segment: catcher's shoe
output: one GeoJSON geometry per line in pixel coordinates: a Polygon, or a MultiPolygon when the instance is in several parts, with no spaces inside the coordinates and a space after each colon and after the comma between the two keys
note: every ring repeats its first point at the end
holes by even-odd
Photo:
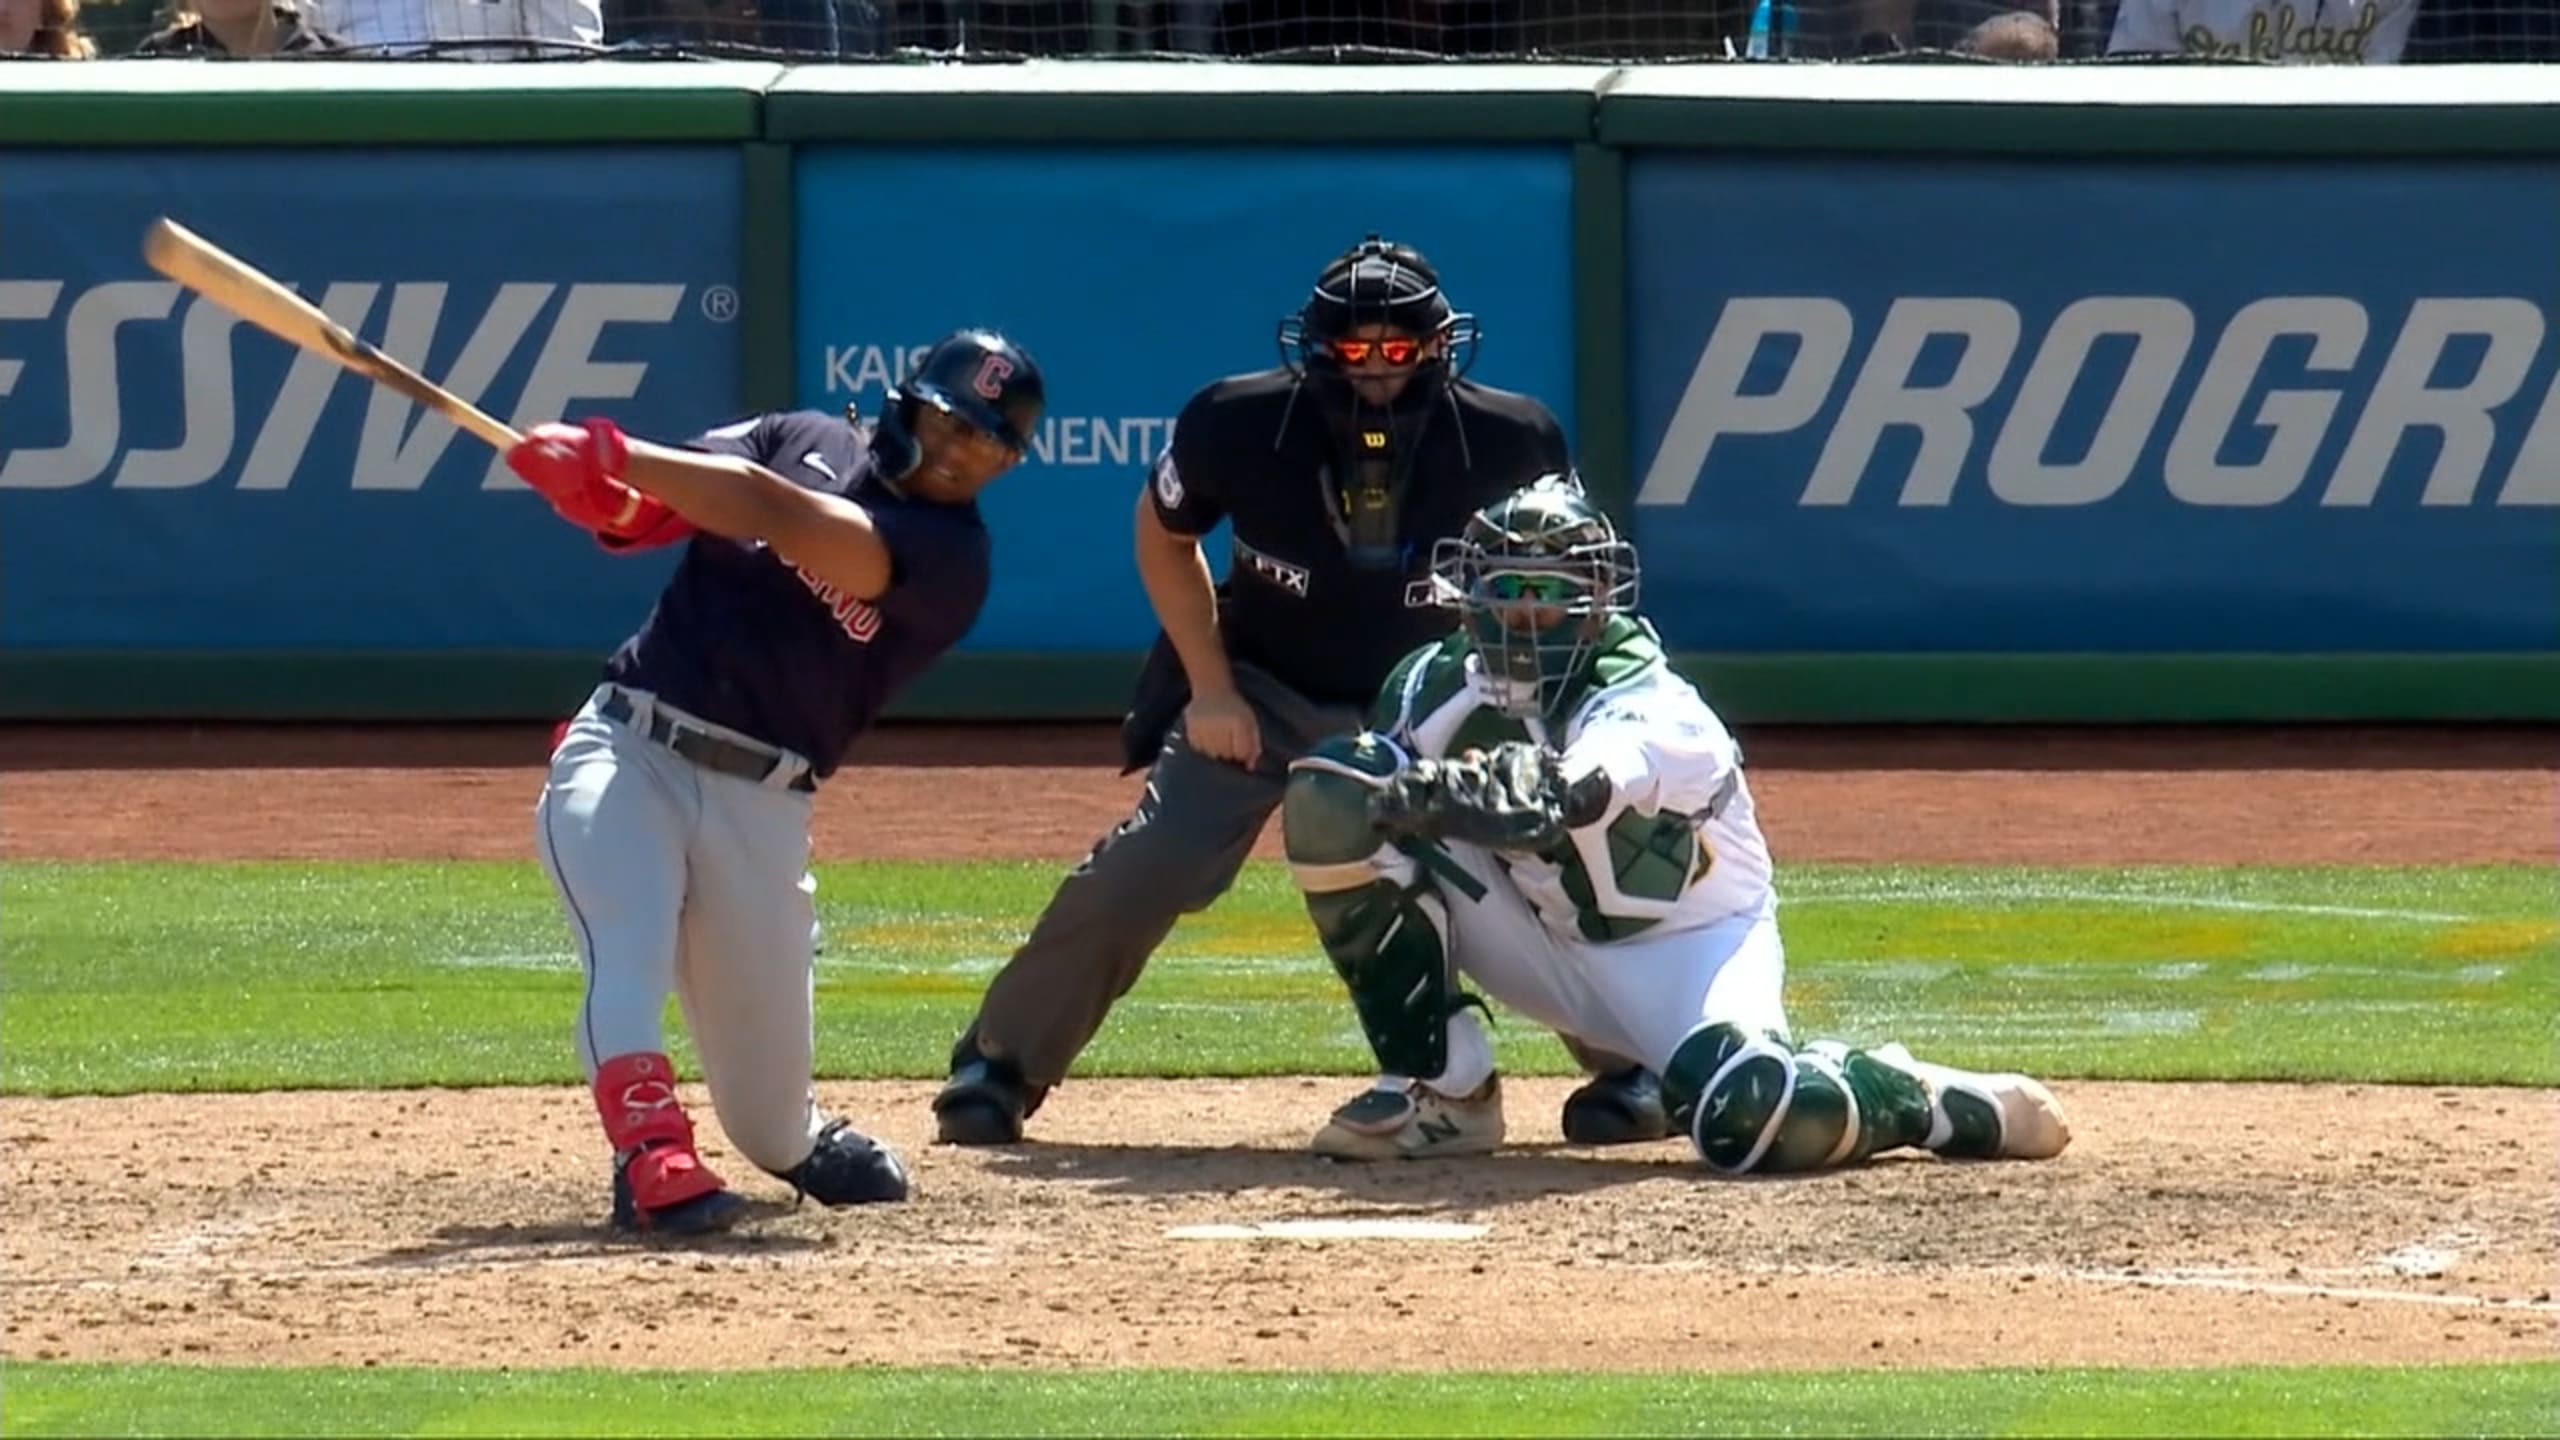
{"type": "Polygon", "coordinates": [[[616,1230],[693,1237],[725,1230],[742,1218],[748,1206],[741,1197],[726,1189],[719,1177],[702,1164],[689,1145],[661,1142],[621,1156],[615,1165],[611,1219],[616,1230]]]}
{"type": "Polygon", "coordinates": [[[1417,1081],[1401,1080],[1391,1087],[1372,1087],[1339,1107],[1310,1143],[1315,1153],[1341,1160],[1423,1159],[1490,1154],[1501,1145],[1505,1131],[1498,1074],[1465,1097],[1449,1097],[1417,1081]]]}
{"type": "Polygon", "coordinates": [[[851,1127],[848,1121],[836,1117],[823,1126],[809,1155],[789,1171],[772,1171],[776,1178],[792,1185],[799,1197],[812,1198],[829,1207],[901,1201],[909,1194],[909,1177],[893,1150],[851,1127]]]}
{"type": "Polygon", "coordinates": [[[1561,1129],[1567,1143],[1598,1146],[1659,1141],[1672,1134],[1658,1078],[1640,1065],[1591,1079],[1568,1096],[1561,1110],[1561,1129]]]}
{"type": "Polygon", "coordinates": [[[959,1061],[932,1105],[937,1118],[937,1138],[943,1143],[964,1146],[1011,1145],[1022,1140],[1025,1120],[1046,1092],[1029,1086],[1011,1062],[972,1053],[959,1061]]]}
{"type": "Polygon", "coordinates": [[[2070,1142],[2070,1127],[2057,1100],[2043,1084],[2022,1074],[1974,1072],[1918,1060],[1898,1042],[1867,1051],[1872,1058],[1916,1077],[1927,1091],[1931,1105],[1930,1132],[1921,1145],[1939,1154],[1956,1158],[2042,1159],[2060,1155],[2070,1142]]]}

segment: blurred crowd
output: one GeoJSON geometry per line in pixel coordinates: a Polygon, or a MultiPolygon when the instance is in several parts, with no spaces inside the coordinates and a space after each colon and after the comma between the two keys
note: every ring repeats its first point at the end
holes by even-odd
{"type": "Polygon", "coordinates": [[[506,57],[632,49],[846,58],[906,53],[1075,56],[1100,54],[1403,59],[1549,57],[1605,61],[1720,57],[1846,60],[1942,55],[2015,62],[2161,58],[2272,63],[2371,63],[2560,60],[2560,0],[1137,0],[1097,4],[1092,0],[86,0],[0,0],[0,56],[101,57],[320,55],[506,57]]]}

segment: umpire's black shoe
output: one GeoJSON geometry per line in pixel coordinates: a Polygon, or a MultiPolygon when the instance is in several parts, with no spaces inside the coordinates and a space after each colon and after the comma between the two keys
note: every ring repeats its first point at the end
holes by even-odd
{"type": "Polygon", "coordinates": [[[831,1206],[903,1201],[909,1194],[909,1177],[893,1151],[851,1127],[848,1121],[837,1117],[824,1125],[808,1157],[787,1172],[768,1172],[794,1187],[798,1195],[831,1206]]]}
{"type": "Polygon", "coordinates": [[[1018,1071],[1007,1062],[973,1055],[957,1065],[933,1104],[938,1124],[938,1139],[943,1143],[965,1146],[1011,1145],[1022,1139],[1026,1116],[1033,1103],[1030,1090],[1018,1071]]]}
{"type": "Polygon", "coordinates": [[[1670,1134],[1670,1125],[1658,1078],[1640,1066],[1594,1078],[1568,1096],[1562,1107],[1561,1128],[1568,1143],[1587,1145],[1612,1145],[1662,1140],[1670,1134]]]}

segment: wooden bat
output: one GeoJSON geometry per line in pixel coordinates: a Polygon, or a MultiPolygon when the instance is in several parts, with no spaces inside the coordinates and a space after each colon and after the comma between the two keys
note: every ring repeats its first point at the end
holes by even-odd
{"type": "Polygon", "coordinates": [[[377,350],[277,281],[164,216],[151,224],[142,243],[145,258],[155,270],[284,341],[318,354],[414,401],[503,452],[520,442],[520,433],[377,350]]]}

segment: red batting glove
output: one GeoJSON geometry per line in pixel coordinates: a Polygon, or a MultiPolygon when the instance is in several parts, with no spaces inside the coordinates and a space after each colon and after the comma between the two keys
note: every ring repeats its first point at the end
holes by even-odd
{"type": "Polygon", "coordinates": [[[638,505],[626,516],[597,529],[597,540],[603,548],[617,553],[658,547],[681,540],[695,533],[696,527],[658,498],[636,492],[638,505]]]}
{"type": "Polygon", "coordinates": [[[582,424],[550,423],[537,426],[505,454],[510,468],[531,487],[543,495],[564,519],[591,531],[620,520],[637,505],[638,493],[619,480],[628,459],[627,443],[612,422],[597,417],[582,424]]]}
{"type": "Polygon", "coordinates": [[[691,533],[693,528],[664,503],[625,484],[620,478],[628,464],[628,443],[619,428],[609,419],[594,416],[579,424],[554,423],[537,426],[505,455],[511,469],[545,497],[563,518],[595,534],[605,549],[621,551],[663,545],[691,533]]]}

